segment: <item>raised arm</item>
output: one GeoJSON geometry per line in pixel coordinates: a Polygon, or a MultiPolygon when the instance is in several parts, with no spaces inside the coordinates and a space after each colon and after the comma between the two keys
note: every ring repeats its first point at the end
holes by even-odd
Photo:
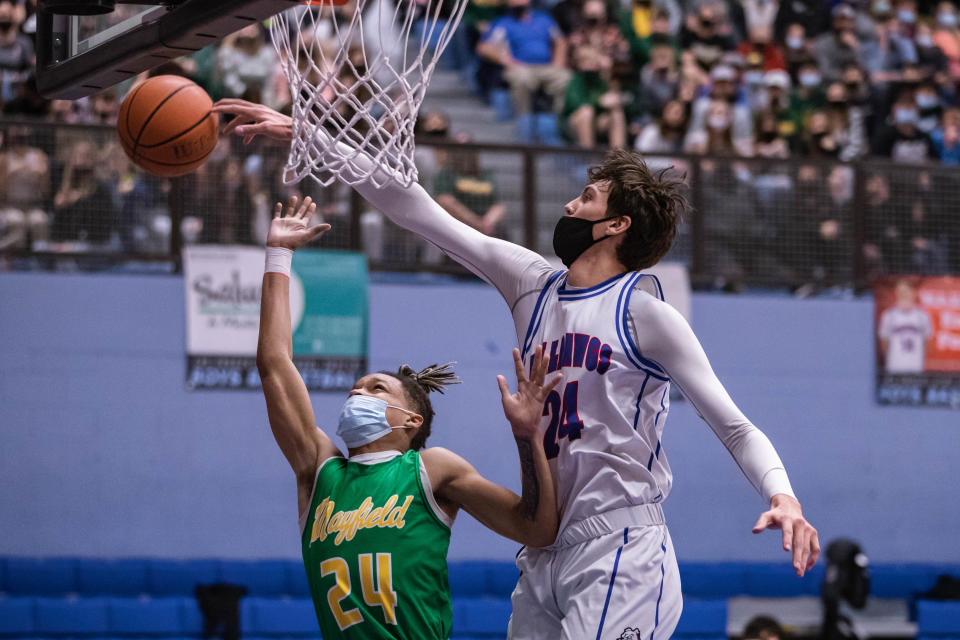
{"type": "Polygon", "coordinates": [[[316,470],[325,459],[340,454],[328,436],[317,428],[307,388],[293,362],[289,290],[289,270],[293,252],[329,229],[329,225],[308,226],[310,218],[316,207],[307,197],[298,208],[296,198],[291,198],[284,218],[282,205],[278,203],[268,235],[266,268],[263,279],[257,361],[271,429],[281,450],[297,476],[299,513],[307,508],[316,470]]]}
{"type": "Polygon", "coordinates": [[[782,462],[768,437],[749,421],[734,403],[715,374],[702,347],[684,318],[675,309],[647,294],[635,292],[630,301],[631,328],[642,356],[659,364],[692,404],[732,455],[746,477],[770,505],[754,525],[753,532],[758,533],[766,529],[781,529],[783,533],[783,549],[792,552],[794,569],[800,576],[815,564],[820,549],[817,531],[803,517],[802,509],[794,494],[782,462]]]}
{"type": "MultiPolygon", "coordinates": [[[[440,248],[449,256],[498,289],[511,308],[521,294],[535,287],[542,275],[552,270],[541,256],[518,245],[487,236],[452,217],[417,183],[405,188],[390,180],[377,180],[385,185],[377,188],[372,182],[360,182],[354,187],[370,203],[396,224],[423,237],[440,248]]],[[[214,111],[236,116],[224,129],[224,133],[237,132],[247,143],[259,134],[285,142],[293,139],[291,119],[265,106],[235,99],[225,99],[216,103],[214,111]]],[[[364,154],[355,154],[353,149],[341,142],[333,149],[332,140],[321,130],[313,143],[330,154],[331,162],[342,156],[352,157],[351,163],[365,171],[373,167],[373,160],[364,154]]]]}
{"type": "Polygon", "coordinates": [[[543,357],[542,350],[538,346],[530,380],[526,378],[519,351],[515,348],[513,353],[518,382],[518,392],[511,395],[504,376],[498,376],[505,414],[510,422],[518,449],[522,480],[522,496],[484,478],[476,469],[460,456],[441,448],[428,449],[422,454],[436,494],[462,508],[493,531],[526,545],[541,547],[551,545],[556,538],[559,522],[555,489],[542,443],[542,434],[539,429],[543,404],[548,393],[562,379],[559,374],[549,382],[545,382],[548,359],[543,357]]]}

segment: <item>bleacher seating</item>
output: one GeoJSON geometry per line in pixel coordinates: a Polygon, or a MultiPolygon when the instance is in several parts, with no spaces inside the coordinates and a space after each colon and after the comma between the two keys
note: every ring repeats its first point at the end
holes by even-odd
{"type": "Polygon", "coordinates": [[[918,640],[960,640],[960,601],[944,601],[918,600],[917,607],[918,640]]]}
{"type": "MultiPolygon", "coordinates": [[[[242,637],[255,640],[288,640],[320,637],[302,564],[297,561],[266,560],[262,561],[134,559],[0,558],[0,640],[65,639],[89,640],[147,638],[158,640],[199,638],[204,624],[194,596],[195,585],[225,581],[246,586],[250,592],[241,605],[242,637]]],[[[674,636],[683,640],[719,640],[726,637],[727,599],[734,596],[785,597],[817,595],[822,575],[822,566],[798,580],[784,563],[680,563],[685,598],[684,611],[674,636]]],[[[449,564],[454,616],[453,640],[503,639],[511,609],[509,597],[518,575],[512,562],[465,561],[449,564]]],[[[931,588],[941,573],[960,573],[960,566],[884,565],[872,567],[875,597],[912,599],[931,588]]],[[[960,603],[920,601],[917,606],[919,632],[923,640],[960,640],[960,603]]]]}

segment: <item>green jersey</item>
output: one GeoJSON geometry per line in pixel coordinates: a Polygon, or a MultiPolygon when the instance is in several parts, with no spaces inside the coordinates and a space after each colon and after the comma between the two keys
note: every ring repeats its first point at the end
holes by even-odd
{"type": "Polygon", "coordinates": [[[439,510],[421,475],[420,454],[410,451],[385,461],[367,464],[336,457],[326,460],[320,467],[302,533],[302,554],[323,638],[447,640],[451,631],[452,615],[446,559],[450,536],[449,519],[439,510]]]}

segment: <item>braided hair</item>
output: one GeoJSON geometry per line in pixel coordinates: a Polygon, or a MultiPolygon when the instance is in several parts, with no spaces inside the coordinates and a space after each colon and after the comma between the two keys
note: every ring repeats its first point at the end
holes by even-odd
{"type": "Polygon", "coordinates": [[[429,393],[434,392],[444,393],[444,387],[460,383],[451,367],[452,363],[447,363],[443,365],[433,364],[419,371],[415,371],[408,365],[403,365],[395,372],[381,371],[384,375],[389,375],[399,380],[412,408],[423,417],[423,422],[410,444],[412,450],[420,450],[424,445],[431,432],[431,426],[434,413],[429,397],[429,393]]]}

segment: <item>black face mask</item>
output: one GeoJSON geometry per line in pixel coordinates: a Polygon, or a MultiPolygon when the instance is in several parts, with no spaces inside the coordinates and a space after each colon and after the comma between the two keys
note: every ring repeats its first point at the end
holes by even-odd
{"type": "Polygon", "coordinates": [[[621,216],[610,216],[597,220],[587,220],[566,215],[558,220],[554,232],[553,245],[554,251],[568,269],[577,258],[593,245],[606,237],[606,235],[598,240],[593,239],[592,229],[595,224],[616,218],[621,216]]]}

